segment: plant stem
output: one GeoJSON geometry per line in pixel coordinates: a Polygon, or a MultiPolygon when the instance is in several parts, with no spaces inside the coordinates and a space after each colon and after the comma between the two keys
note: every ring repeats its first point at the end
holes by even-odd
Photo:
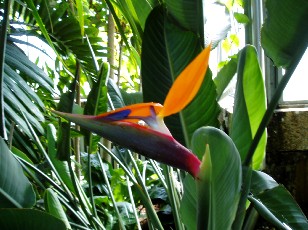
{"type": "Polygon", "coordinates": [[[144,206],[145,204],[146,208],[147,215],[151,222],[149,222],[149,227],[151,227],[151,223],[153,225],[154,229],[163,229],[163,227],[157,215],[155,210],[154,210],[152,202],[148,192],[147,189],[145,182],[143,180],[135,160],[134,159],[130,151],[128,149],[128,153],[131,160],[133,166],[136,172],[136,177],[140,190],[140,196],[142,192],[144,196],[141,196],[144,198],[142,199],[144,206]]]}
{"type": "Polygon", "coordinates": [[[114,79],[114,75],[115,57],[114,39],[115,31],[115,25],[113,17],[111,12],[109,12],[108,17],[108,52],[109,52],[108,61],[110,65],[110,75],[109,75],[111,79],[114,79]]]}
{"type": "Polygon", "coordinates": [[[252,11],[251,6],[252,8],[251,1],[252,0],[248,0],[244,2],[244,10],[245,16],[246,14],[250,21],[250,22],[245,25],[245,44],[253,44],[253,40],[252,23],[252,11]]]}
{"type": "Polygon", "coordinates": [[[115,198],[112,192],[112,190],[106,173],[104,168],[102,160],[99,153],[97,156],[99,160],[99,162],[105,183],[107,187],[108,193],[109,191],[110,197],[111,199],[116,213],[119,221],[119,225],[121,230],[125,230],[126,229],[121,215],[118,209],[117,204],[115,200],[115,198]]]}
{"type": "MultiPolygon", "coordinates": [[[[92,207],[92,214],[97,218],[98,218],[97,211],[95,205],[94,197],[93,192],[92,176],[91,173],[91,154],[92,153],[88,152],[88,174],[89,190],[89,197],[92,207]]],[[[78,180],[80,179],[79,177],[78,180]]]]}
{"type": "Polygon", "coordinates": [[[89,212],[89,210],[84,202],[83,203],[82,195],[78,187],[77,183],[80,181],[76,180],[76,175],[75,177],[74,171],[71,164],[71,160],[69,157],[67,161],[68,163],[68,165],[69,171],[74,188],[76,192],[76,195],[79,201],[80,206],[82,210],[86,216],[89,222],[90,227],[97,229],[97,227],[95,223],[94,218],[92,218],[92,213],[89,212]]]}
{"type": "Polygon", "coordinates": [[[123,44],[123,39],[120,40],[119,49],[119,57],[118,68],[118,72],[117,85],[120,86],[120,78],[121,74],[122,60],[122,54],[123,50],[122,52],[123,44]]]}
{"type": "Polygon", "coordinates": [[[169,199],[170,204],[172,208],[173,217],[175,226],[176,226],[176,229],[180,230],[184,229],[183,223],[181,221],[179,210],[179,199],[178,194],[175,187],[173,173],[172,167],[168,166],[169,165],[162,164],[162,166],[164,173],[165,179],[168,187],[167,191],[169,199]]]}
{"type": "MultiPolygon", "coordinates": [[[[129,175],[129,177],[133,183],[133,185],[140,196],[143,203],[146,208],[149,219],[152,221],[153,225],[155,225],[155,229],[162,230],[163,230],[163,227],[154,209],[150,198],[145,185],[143,184],[141,175],[139,170],[130,152],[129,151],[129,155],[131,159],[137,175],[136,179],[133,174],[131,172],[119,159],[114,153],[100,143],[99,142],[99,147],[100,147],[105,151],[111,155],[112,157],[119,165],[125,172],[128,177],[129,175]]],[[[149,223],[149,227],[151,227],[151,223],[149,223]]]]}
{"type": "Polygon", "coordinates": [[[166,183],[163,175],[162,174],[161,170],[157,164],[157,162],[151,159],[149,159],[150,162],[154,170],[162,184],[166,191],[168,190],[168,187],[166,183]]]}
{"type": "Polygon", "coordinates": [[[126,179],[128,190],[129,195],[131,203],[133,207],[133,212],[136,219],[137,228],[138,230],[142,230],[139,220],[139,219],[136,206],[135,203],[132,191],[130,184],[130,181],[128,176],[126,174],[126,179]]]}
{"type": "MultiPolygon", "coordinates": [[[[78,167],[80,164],[80,137],[76,137],[75,139],[74,146],[74,151],[75,159],[78,165],[75,168],[75,172],[78,179],[79,181],[81,177],[81,171],[80,167],[78,167]]],[[[76,61],[76,74],[75,72],[76,83],[75,88],[76,86],[76,105],[77,103],[80,107],[81,106],[81,102],[80,87],[80,80],[81,68],[80,63],[77,59],[76,61]]],[[[77,131],[80,131],[80,126],[76,125],[76,127],[75,127],[77,131]]]]}
{"type": "Polygon", "coordinates": [[[7,29],[9,26],[9,13],[11,2],[11,0],[8,0],[4,1],[4,11],[1,29],[0,44],[0,136],[5,140],[7,140],[7,135],[5,125],[4,103],[3,86],[4,73],[5,55],[7,36],[7,29]]]}

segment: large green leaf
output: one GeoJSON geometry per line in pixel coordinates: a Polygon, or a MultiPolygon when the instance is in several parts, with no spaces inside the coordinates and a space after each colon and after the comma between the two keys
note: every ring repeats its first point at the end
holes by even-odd
{"type": "Polygon", "coordinates": [[[6,62],[12,69],[16,69],[22,73],[26,76],[27,76],[27,79],[30,79],[37,83],[42,87],[46,89],[50,92],[53,92],[53,81],[48,77],[50,76],[46,75],[42,69],[38,68],[38,66],[31,62],[23,52],[22,50],[21,50],[15,45],[10,44],[6,52],[6,62]]]}
{"type": "Polygon", "coordinates": [[[228,32],[231,28],[229,12],[227,8],[222,4],[213,3],[209,4],[204,4],[203,0],[165,0],[167,9],[171,16],[175,19],[177,24],[186,29],[196,34],[201,37],[202,44],[209,45],[211,42],[213,48],[217,46],[218,43],[226,37],[228,32]],[[215,17],[212,17],[212,15],[206,15],[214,10],[215,12],[215,17]],[[217,23],[217,18],[219,18],[219,23],[217,23]]]}
{"type": "MultiPolygon", "coordinates": [[[[171,22],[168,18],[167,13],[163,7],[157,7],[152,11],[147,20],[143,41],[142,64],[142,81],[144,100],[158,102],[163,104],[165,98],[173,82],[180,73],[191,60],[201,51],[200,40],[193,32],[182,30],[171,22]]],[[[216,91],[215,86],[211,78],[211,72],[208,71],[200,90],[194,100],[182,113],[166,118],[166,123],[175,138],[181,142],[189,145],[192,134],[198,128],[204,125],[211,125],[215,126],[218,124],[217,117],[219,112],[219,108],[216,99],[216,91]]]]}
{"type": "Polygon", "coordinates": [[[197,229],[197,193],[196,182],[191,175],[187,175],[184,180],[183,183],[183,188],[184,192],[180,205],[180,213],[183,224],[185,225],[188,230],[193,230],[197,229]]]}
{"type": "Polygon", "coordinates": [[[125,103],[122,96],[121,92],[119,88],[116,84],[115,81],[109,78],[108,81],[107,86],[108,90],[108,94],[112,103],[112,107],[116,109],[117,108],[121,108],[125,106],[125,103]]]}
{"type": "MultiPolygon", "coordinates": [[[[86,104],[84,110],[84,114],[87,115],[97,115],[102,113],[107,112],[108,108],[107,103],[108,102],[107,95],[107,80],[109,76],[109,68],[110,68],[108,63],[104,63],[101,67],[100,73],[97,80],[93,85],[91,90],[88,96],[86,104]]],[[[82,130],[85,135],[85,141],[87,146],[88,144],[89,148],[89,153],[92,153],[97,151],[97,144],[100,140],[100,136],[95,136],[90,132],[86,130],[82,130]]]]}
{"type": "Polygon", "coordinates": [[[203,1],[201,0],[165,0],[167,8],[170,13],[171,16],[175,18],[178,23],[184,28],[202,37],[203,37],[204,26],[203,13],[203,1]]]}
{"type": "MultiPolygon", "coordinates": [[[[33,15],[41,31],[41,32],[44,36],[47,41],[49,46],[54,49],[55,52],[56,50],[52,41],[45,26],[41,17],[38,12],[37,7],[34,3],[34,1],[30,0],[25,0],[26,3],[29,8],[30,8],[33,15]]],[[[61,57],[57,54],[59,59],[61,60],[61,57]]],[[[48,17],[49,17],[49,14],[45,15],[48,17]]],[[[41,8],[40,6],[38,9],[41,8]]],[[[43,3],[42,5],[44,5],[43,3]]]]}
{"type": "MultiPolygon", "coordinates": [[[[14,118],[14,122],[18,127],[21,131],[29,137],[31,138],[33,137],[26,123],[21,115],[15,111],[14,110],[14,109],[5,102],[4,101],[5,113],[7,117],[7,118],[10,117],[14,118]]],[[[6,125],[8,126],[13,124],[9,123],[8,119],[7,119],[6,120],[6,125]]]]}
{"type": "MultiPolygon", "coordinates": [[[[57,141],[58,139],[57,154],[57,158],[60,160],[67,160],[70,155],[71,150],[70,146],[71,146],[70,126],[70,122],[62,121],[64,122],[60,122],[60,126],[57,141]]],[[[76,85],[77,87],[78,76],[76,76],[73,81],[69,86],[69,90],[61,95],[57,110],[67,112],[72,112],[74,103],[76,85]]]]}
{"type": "Polygon", "coordinates": [[[261,215],[270,222],[279,228],[288,230],[291,229],[308,229],[308,221],[298,205],[292,196],[287,190],[286,188],[279,184],[272,178],[268,175],[262,172],[254,171],[252,172],[251,194],[248,197],[252,204],[261,215]]]}
{"type": "MultiPolygon", "coordinates": [[[[3,90],[4,92],[4,96],[7,100],[6,101],[13,106],[15,106],[18,111],[21,111],[30,115],[35,116],[36,120],[39,121],[44,121],[44,117],[37,104],[33,103],[31,95],[30,98],[25,91],[18,85],[16,83],[11,77],[13,75],[9,75],[5,74],[6,78],[3,90]]],[[[29,89],[28,90],[33,92],[33,91],[30,87],[24,87],[29,89]]],[[[26,84],[26,82],[23,83],[26,84]]]]}
{"type": "Polygon", "coordinates": [[[84,36],[84,12],[83,1],[81,0],[76,0],[77,15],[78,15],[77,19],[78,19],[80,26],[81,35],[84,36]]]}
{"type": "Polygon", "coordinates": [[[0,140],[0,208],[8,208],[19,207],[17,208],[26,207],[32,207],[35,202],[35,194],[33,190],[32,186],[24,174],[21,166],[13,156],[2,138],[0,140]]]}
{"type": "Polygon", "coordinates": [[[267,17],[261,31],[261,42],[266,54],[273,60],[276,66],[282,66],[287,68],[298,61],[298,60],[306,49],[308,44],[308,0],[282,0],[278,1],[274,0],[267,0],[266,3],[267,17]]]}
{"type": "Polygon", "coordinates": [[[237,56],[235,57],[231,57],[231,58],[226,65],[224,65],[222,69],[218,72],[217,76],[214,78],[214,82],[216,86],[217,96],[218,101],[221,97],[224,91],[234,76],[236,72],[237,68],[237,56]]]}
{"type": "Polygon", "coordinates": [[[53,229],[61,230],[65,230],[67,229],[63,221],[45,212],[40,211],[31,209],[0,209],[0,228],[3,229],[26,230],[40,229],[49,230],[55,230],[53,229]]]}
{"type": "Polygon", "coordinates": [[[144,30],[146,20],[152,9],[156,6],[157,6],[159,1],[157,0],[130,0],[131,4],[134,6],[134,10],[136,13],[136,15],[140,24],[141,28],[144,30]]]}
{"type": "Polygon", "coordinates": [[[45,120],[43,114],[44,108],[44,104],[35,92],[33,88],[29,85],[34,83],[45,89],[49,92],[53,92],[52,83],[51,79],[39,68],[27,58],[27,56],[15,45],[9,42],[7,45],[4,69],[4,84],[3,89],[5,100],[6,122],[9,127],[12,123],[12,121],[17,124],[18,130],[26,133],[30,138],[32,136],[24,122],[20,118],[22,113],[25,115],[33,127],[40,133],[45,133],[40,123],[40,122],[45,120]]]}
{"type": "MultiPolygon", "coordinates": [[[[241,162],[239,154],[232,140],[225,133],[218,129],[211,127],[204,127],[197,130],[194,134],[192,141],[192,150],[198,157],[203,159],[197,182],[196,204],[197,210],[197,223],[198,229],[230,229],[235,217],[240,196],[241,186],[242,180],[241,175],[241,162]]],[[[193,190],[187,194],[184,193],[184,196],[181,209],[188,208],[183,205],[195,206],[189,202],[195,202],[194,196],[195,192],[193,190]],[[184,197],[188,195],[189,199],[184,197]],[[187,202],[185,205],[183,201],[187,202]]],[[[193,224],[191,219],[189,225],[187,225],[188,229],[195,229],[196,224],[193,224]]],[[[195,209],[190,209],[189,212],[195,212],[195,209]]]]}
{"type": "Polygon", "coordinates": [[[265,191],[266,190],[268,190],[278,186],[279,185],[272,177],[265,173],[260,171],[252,170],[251,179],[251,183],[250,190],[252,194],[259,194],[265,191]]]}
{"type": "Polygon", "coordinates": [[[240,156],[231,138],[222,131],[212,127],[204,127],[206,128],[201,128],[195,132],[192,142],[193,152],[199,156],[204,153],[199,175],[200,178],[197,182],[197,189],[198,223],[198,229],[230,229],[235,217],[240,197],[242,178],[242,172],[240,156]]]}
{"type": "MultiPolygon", "coordinates": [[[[9,107],[10,106],[13,109],[18,113],[23,112],[28,119],[31,124],[41,133],[45,133],[40,123],[40,121],[44,121],[44,118],[42,113],[32,101],[22,92],[18,86],[13,86],[11,89],[6,86],[8,85],[4,85],[3,88],[3,92],[5,92],[5,101],[9,107]],[[37,114],[33,114],[32,110],[37,112],[37,114]],[[16,89],[14,90],[14,92],[12,88],[16,89]]],[[[14,115],[13,117],[12,115],[11,119],[15,119],[14,115]]]]}
{"type": "MultiPolygon", "coordinates": [[[[140,23],[139,18],[137,14],[141,12],[136,12],[136,11],[132,1],[130,0],[118,0],[113,4],[116,4],[116,9],[119,9],[130,25],[133,33],[132,33],[134,38],[134,42],[138,44],[139,48],[141,43],[143,32],[143,30],[140,23]]],[[[150,9],[149,8],[149,4],[142,0],[139,2],[143,5],[144,9],[143,13],[148,14],[150,9]]],[[[113,14],[113,16],[116,22],[120,21],[120,17],[116,16],[118,15],[113,14]]],[[[122,37],[122,39],[125,35],[123,32],[122,37]]]]}
{"type": "MultiPolygon", "coordinates": [[[[256,50],[253,46],[247,46],[240,52],[239,56],[237,74],[237,82],[232,121],[230,132],[230,135],[238,149],[243,162],[245,160],[248,150],[261,121],[266,109],[266,103],[264,83],[261,71],[258,62],[256,50]]],[[[260,169],[265,153],[266,137],[266,133],[265,131],[254,154],[252,163],[254,169],[260,169]]]]}
{"type": "Polygon", "coordinates": [[[47,126],[47,131],[48,151],[48,155],[53,165],[61,179],[71,192],[76,193],[75,189],[72,182],[69,171],[68,163],[65,161],[60,161],[57,157],[56,138],[56,130],[54,126],[55,125],[49,124],[47,126]]]}
{"type": "Polygon", "coordinates": [[[44,199],[45,208],[48,213],[54,216],[63,221],[68,229],[71,229],[71,227],[68,220],[63,208],[60,202],[56,193],[50,188],[49,188],[45,190],[44,199]]]}

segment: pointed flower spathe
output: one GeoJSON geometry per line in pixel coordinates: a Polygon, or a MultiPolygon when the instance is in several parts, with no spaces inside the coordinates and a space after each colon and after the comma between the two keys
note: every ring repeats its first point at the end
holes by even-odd
{"type": "Polygon", "coordinates": [[[179,112],[187,106],[193,99],[196,95],[202,83],[208,67],[209,53],[210,55],[211,45],[210,45],[202,51],[180,74],[176,79],[171,88],[165,100],[163,108],[158,115],[162,117],[165,117],[179,112]]]}

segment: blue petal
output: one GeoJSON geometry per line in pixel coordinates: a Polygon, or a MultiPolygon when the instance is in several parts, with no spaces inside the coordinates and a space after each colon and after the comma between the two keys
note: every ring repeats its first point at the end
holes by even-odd
{"type": "Polygon", "coordinates": [[[103,118],[105,118],[109,120],[109,119],[113,121],[122,120],[122,119],[126,119],[131,112],[131,110],[129,109],[125,110],[122,110],[114,113],[108,114],[108,115],[103,118]]]}

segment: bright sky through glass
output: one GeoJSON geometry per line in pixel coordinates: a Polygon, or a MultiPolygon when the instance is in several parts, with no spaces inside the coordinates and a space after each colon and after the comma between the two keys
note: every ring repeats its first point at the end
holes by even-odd
{"type": "Polygon", "coordinates": [[[307,48],[305,53],[297,67],[284,91],[283,96],[283,100],[286,101],[299,101],[308,100],[308,48],[307,48]]]}

